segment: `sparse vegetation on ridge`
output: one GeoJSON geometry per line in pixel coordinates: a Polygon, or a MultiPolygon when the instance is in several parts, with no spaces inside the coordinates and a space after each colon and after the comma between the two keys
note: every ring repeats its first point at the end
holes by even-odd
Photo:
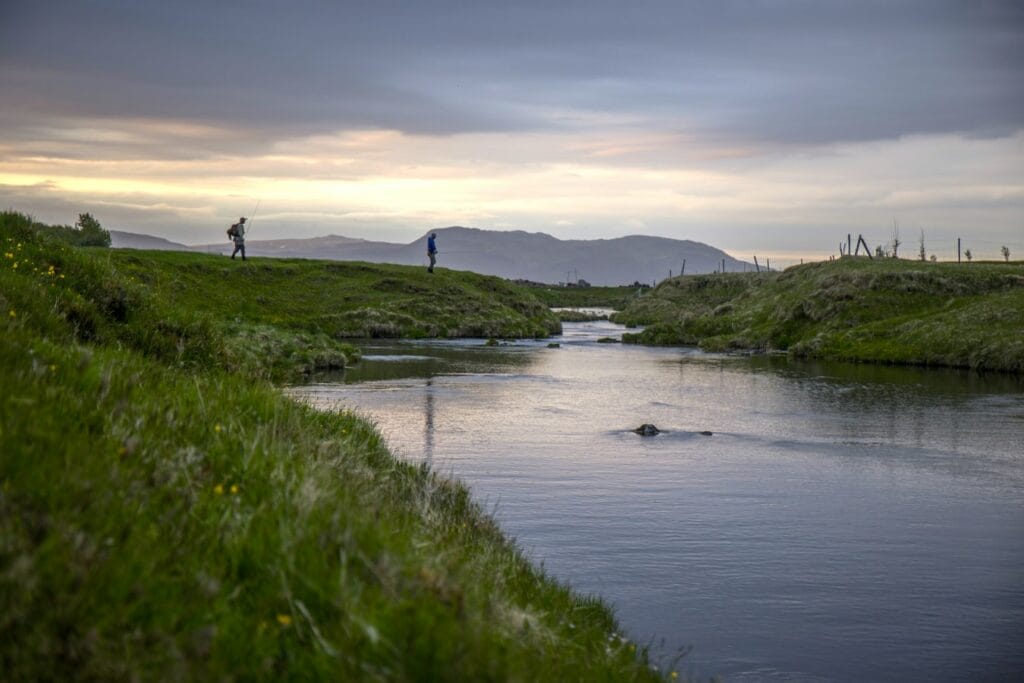
{"type": "MultiPolygon", "coordinates": [[[[214,304],[197,311],[163,295],[175,282],[139,281],[146,254],[131,268],[105,251],[67,247],[41,236],[14,215],[0,215],[0,444],[0,670],[5,680],[538,680],[661,681],[641,649],[623,638],[608,608],[597,598],[579,595],[538,570],[471,499],[464,486],[389,455],[372,425],[349,413],[322,414],[283,397],[252,358],[224,360],[232,340],[214,304]]],[[[274,337],[273,321],[240,315],[242,323],[274,337]]],[[[281,302],[266,303],[268,318],[281,302]]]]}
{"type": "Polygon", "coordinates": [[[842,360],[962,367],[1024,373],[1024,268],[1021,264],[980,263],[960,264],[845,258],[838,261],[798,265],[783,272],[685,276],[665,282],[612,318],[627,325],[647,325],[641,333],[623,335],[623,341],[667,345],[698,345],[707,350],[787,350],[791,355],[842,360]]]}

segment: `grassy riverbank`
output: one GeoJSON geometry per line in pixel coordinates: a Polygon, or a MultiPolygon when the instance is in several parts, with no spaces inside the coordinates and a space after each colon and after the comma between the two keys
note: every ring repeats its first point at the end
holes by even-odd
{"type": "Polygon", "coordinates": [[[926,263],[891,259],[875,260],[848,258],[837,261],[806,264],[778,273],[746,273],[687,276],[666,281],[613,318],[628,325],[648,325],[642,333],[624,335],[623,341],[668,345],[698,345],[708,350],[750,349],[787,351],[796,356],[858,361],[962,367],[1024,373],[1024,265],[1017,263],[926,263]]]}
{"type": "MultiPolygon", "coordinates": [[[[458,484],[390,456],[372,425],[350,414],[321,414],[286,399],[266,379],[258,357],[237,358],[228,352],[237,339],[221,322],[237,301],[198,303],[171,271],[238,285],[259,262],[236,264],[238,275],[223,273],[223,260],[199,256],[195,261],[71,248],[36,236],[29,226],[6,217],[0,221],[0,441],[0,669],[5,680],[327,679],[350,680],[661,680],[635,645],[621,639],[609,609],[596,598],[578,595],[534,567],[458,484]]],[[[275,328],[274,315],[282,317],[282,335],[338,333],[299,313],[278,288],[276,298],[238,316],[244,323],[275,328]]],[[[327,272],[322,265],[284,264],[299,279],[327,272]]]]}
{"type": "Polygon", "coordinates": [[[626,308],[630,303],[638,298],[640,292],[649,291],[649,287],[620,286],[562,287],[551,285],[527,285],[528,290],[546,305],[550,307],[592,307],[611,308],[619,310],[626,308]]]}
{"type": "Polygon", "coordinates": [[[245,323],[326,334],[331,337],[405,337],[543,337],[560,332],[558,319],[524,289],[495,277],[438,268],[432,275],[422,268],[398,265],[289,259],[256,259],[231,261],[221,256],[172,252],[145,252],[118,250],[110,253],[111,265],[147,287],[171,305],[209,314],[221,319],[237,318],[245,323]]]}

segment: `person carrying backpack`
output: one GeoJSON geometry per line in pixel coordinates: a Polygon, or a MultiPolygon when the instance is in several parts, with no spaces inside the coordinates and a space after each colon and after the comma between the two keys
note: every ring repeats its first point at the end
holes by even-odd
{"type": "Polygon", "coordinates": [[[227,234],[234,244],[234,249],[230,258],[234,261],[236,253],[241,252],[242,260],[246,261],[245,246],[245,227],[246,217],[240,217],[239,222],[234,224],[228,229],[227,234]]]}

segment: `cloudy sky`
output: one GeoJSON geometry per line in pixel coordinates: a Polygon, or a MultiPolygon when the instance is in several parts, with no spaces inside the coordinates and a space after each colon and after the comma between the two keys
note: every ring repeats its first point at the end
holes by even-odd
{"type": "Polygon", "coordinates": [[[1002,243],[1024,255],[1024,2],[974,0],[584,1],[192,0],[4,0],[0,5],[0,207],[25,211],[46,222],[71,223],[79,212],[91,211],[105,226],[193,243],[221,240],[228,223],[259,208],[251,238],[305,237],[329,234],[408,242],[430,228],[453,225],[546,232],[565,239],[649,234],[705,241],[746,259],[754,253],[792,259],[829,255],[848,232],[862,233],[872,246],[889,241],[896,220],[903,240],[915,253],[923,229],[930,252],[954,257],[956,236],[981,255],[997,256],[1002,243]]]}

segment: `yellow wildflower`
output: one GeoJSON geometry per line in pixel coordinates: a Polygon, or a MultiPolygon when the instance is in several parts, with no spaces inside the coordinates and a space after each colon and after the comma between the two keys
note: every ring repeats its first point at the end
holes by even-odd
{"type": "Polygon", "coordinates": [[[214,493],[217,495],[222,495],[224,491],[223,485],[221,484],[217,484],[214,488],[214,493]]]}
{"type": "Polygon", "coordinates": [[[232,495],[236,495],[239,493],[239,489],[238,485],[234,484],[230,486],[230,492],[232,495]]]}
{"type": "Polygon", "coordinates": [[[673,680],[678,679],[678,672],[674,671],[672,671],[670,675],[673,680]]]}
{"type": "Polygon", "coordinates": [[[10,309],[9,312],[9,317],[11,318],[15,318],[16,316],[17,315],[15,310],[14,309],[10,309]]]}
{"type": "Polygon", "coordinates": [[[292,622],[291,616],[286,614],[278,614],[276,618],[278,622],[281,626],[286,627],[290,626],[292,622]]]}
{"type": "Polygon", "coordinates": [[[214,428],[216,433],[217,431],[218,433],[222,431],[222,426],[218,423],[216,423],[214,428]]]}

